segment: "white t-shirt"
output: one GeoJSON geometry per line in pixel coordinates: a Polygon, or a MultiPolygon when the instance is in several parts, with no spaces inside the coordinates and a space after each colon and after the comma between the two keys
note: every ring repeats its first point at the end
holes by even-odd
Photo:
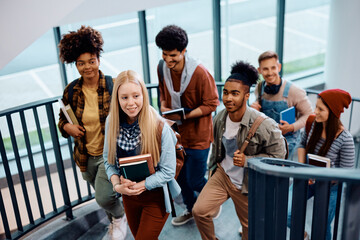
{"type": "Polygon", "coordinates": [[[242,185],[243,178],[244,168],[236,166],[233,163],[233,159],[234,153],[239,147],[237,141],[237,134],[239,130],[240,126],[240,122],[232,122],[229,116],[227,116],[225,126],[225,130],[224,134],[222,138],[222,142],[225,148],[225,157],[221,163],[221,165],[232,182],[238,189],[241,189],[242,185]]]}

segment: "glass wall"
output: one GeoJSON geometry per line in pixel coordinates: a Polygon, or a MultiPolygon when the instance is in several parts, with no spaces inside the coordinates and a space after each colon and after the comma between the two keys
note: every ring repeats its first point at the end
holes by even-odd
{"type": "MultiPolygon", "coordinates": [[[[312,70],[324,66],[325,55],[326,51],[326,44],[328,29],[330,6],[330,0],[320,0],[316,1],[308,0],[299,1],[293,0],[288,0],[286,3],[285,24],[284,33],[284,58],[283,69],[284,75],[297,74],[307,70],[312,70]]],[[[273,27],[276,28],[275,23],[273,23],[273,27]]]]}
{"type": "Polygon", "coordinates": [[[221,32],[222,36],[221,40],[222,46],[222,80],[229,76],[231,66],[235,61],[244,60],[252,64],[256,67],[258,66],[257,59],[261,53],[267,50],[275,50],[275,40],[276,28],[273,26],[276,21],[276,0],[254,0],[250,1],[232,0],[221,0],[221,32]]]}
{"type": "Polygon", "coordinates": [[[199,0],[195,1],[187,1],[182,3],[174,4],[146,10],[146,19],[148,35],[148,41],[151,82],[158,83],[156,70],[158,62],[161,58],[162,54],[161,50],[155,45],[155,37],[161,29],[167,25],[174,24],[182,28],[187,32],[189,39],[189,43],[187,49],[188,53],[193,57],[200,60],[205,67],[213,74],[214,73],[213,48],[212,12],[212,0],[199,0]]]}
{"type": "Polygon", "coordinates": [[[47,32],[16,57],[2,69],[0,71],[0,80],[1,84],[0,93],[0,111],[13,107],[21,105],[38,100],[54,97],[60,95],[62,91],[62,87],[61,80],[57,58],[54,35],[52,29],[47,32]]]}
{"type": "MultiPolygon", "coordinates": [[[[104,51],[101,56],[100,63],[100,70],[106,75],[110,75],[115,77],[122,71],[131,69],[136,71],[142,75],[141,52],[137,12],[126,14],[99,19],[62,26],[60,28],[62,36],[70,31],[75,31],[81,27],[81,25],[90,26],[101,32],[104,40],[104,45],[103,47],[104,51]]],[[[74,64],[67,64],[66,68],[67,72],[68,82],[69,82],[80,76],[74,64]]]]}
{"type": "MultiPolygon", "coordinates": [[[[245,60],[258,67],[257,59],[260,53],[267,50],[276,50],[277,6],[278,0],[222,0],[220,4],[221,18],[221,55],[222,80],[228,76],[231,64],[238,60],[245,60]]],[[[53,30],[51,29],[20,54],[4,68],[0,70],[0,80],[7,85],[0,89],[1,110],[38,100],[61,95],[63,89],[60,74],[53,30]]],[[[284,60],[283,67],[284,75],[303,73],[307,70],[315,69],[324,65],[330,0],[306,1],[287,0],[285,4],[286,8],[284,35],[284,60]]],[[[157,83],[156,67],[162,53],[157,47],[154,42],[156,34],[166,25],[175,24],[185,29],[189,37],[189,44],[187,49],[190,55],[198,59],[214,74],[213,7],[213,0],[193,0],[154,8],[146,10],[146,22],[149,56],[150,79],[152,83],[157,83]]],[[[132,69],[143,74],[138,13],[133,12],[125,14],[60,26],[61,35],[76,30],[82,25],[89,25],[102,32],[104,40],[104,52],[101,58],[100,68],[105,74],[115,76],[123,70],[132,69]]],[[[76,67],[72,64],[66,66],[68,83],[79,76],[76,67]]]]}

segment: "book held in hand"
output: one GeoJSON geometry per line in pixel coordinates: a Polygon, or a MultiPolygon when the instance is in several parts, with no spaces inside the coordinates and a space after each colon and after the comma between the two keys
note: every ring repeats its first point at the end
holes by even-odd
{"type": "Polygon", "coordinates": [[[120,174],[125,178],[135,182],[139,182],[143,180],[147,177],[156,172],[155,171],[151,154],[143,154],[141,155],[133,156],[129,157],[121,158],[118,159],[120,168],[120,174]]]}
{"type": "Polygon", "coordinates": [[[180,108],[171,110],[167,111],[161,113],[164,115],[175,114],[179,114],[183,120],[184,118],[185,120],[185,112],[184,108],[180,108]]]}
{"type": "Polygon", "coordinates": [[[282,120],[288,122],[288,124],[291,124],[295,122],[295,108],[294,106],[289,108],[288,108],[280,112],[280,120],[282,120]]]}
{"type": "Polygon", "coordinates": [[[79,124],[75,115],[70,105],[68,104],[67,103],[66,107],[61,99],[58,99],[58,100],[60,107],[68,122],[71,124],[79,125],[79,124]]]}
{"type": "Polygon", "coordinates": [[[326,157],[321,156],[313,154],[307,154],[308,159],[308,163],[311,165],[317,166],[320,167],[325,167],[330,168],[330,159],[326,157]]]}

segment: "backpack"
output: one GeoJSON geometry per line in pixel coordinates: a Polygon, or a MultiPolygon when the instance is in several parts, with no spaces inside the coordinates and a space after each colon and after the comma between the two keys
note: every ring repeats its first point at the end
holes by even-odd
{"type": "Polygon", "coordinates": [[[311,129],[313,123],[315,119],[315,115],[314,114],[310,114],[306,121],[305,130],[307,135],[309,135],[309,133],[311,129]]]}
{"type": "Polygon", "coordinates": [[[258,96],[257,100],[260,105],[261,105],[261,100],[262,96],[261,93],[262,87],[265,81],[266,80],[261,80],[263,81],[259,81],[257,85],[258,96]]]}
{"type": "MultiPolygon", "coordinates": [[[[184,148],[181,143],[181,137],[179,133],[178,132],[178,128],[176,122],[166,119],[165,118],[166,123],[170,126],[174,133],[177,139],[177,142],[175,146],[176,154],[176,169],[175,178],[176,180],[178,176],[182,167],[183,167],[185,159],[185,152],[184,148]]],[[[159,125],[158,129],[157,138],[160,145],[160,152],[161,150],[161,136],[162,132],[165,122],[163,121],[159,121],[159,125]]]]}
{"type": "Polygon", "coordinates": [[[162,60],[159,60],[158,66],[158,70],[159,76],[160,76],[159,81],[163,82],[164,76],[163,70],[164,60],[160,59],[162,60]]]}
{"type": "MultiPolygon", "coordinates": [[[[175,146],[176,154],[176,167],[175,178],[176,180],[184,164],[185,158],[185,152],[184,148],[181,143],[181,137],[179,133],[178,132],[178,128],[176,122],[166,119],[165,118],[166,123],[170,126],[174,133],[177,139],[177,142],[175,146]]],[[[163,121],[159,121],[159,125],[157,134],[157,138],[159,145],[159,149],[161,152],[161,138],[162,132],[165,122],[163,121]]],[[[176,212],[172,198],[169,186],[168,187],[168,192],[170,197],[170,201],[172,212],[171,210],[172,217],[176,217],[176,212]]]]}
{"type": "MultiPolygon", "coordinates": [[[[252,137],[254,136],[257,129],[265,119],[269,118],[268,117],[264,117],[260,115],[260,116],[257,117],[249,130],[247,136],[239,150],[240,150],[240,153],[243,153],[247,147],[252,137]]],[[[248,193],[248,172],[247,163],[244,164],[244,169],[243,182],[241,192],[242,194],[247,195],[248,193]]],[[[288,149],[288,144],[286,138],[284,137],[286,152],[285,159],[287,159],[289,150],[288,149]]]]}
{"type": "MultiPolygon", "coordinates": [[[[73,89],[75,85],[76,85],[79,80],[80,79],[76,79],[70,83],[68,90],[68,103],[73,109],[73,89]]],[[[112,95],[113,85],[113,78],[110,76],[106,75],[105,78],[106,84],[106,88],[111,96],[112,95]]],[[[75,111],[76,108],[72,110],[75,112],[75,111]]]]}

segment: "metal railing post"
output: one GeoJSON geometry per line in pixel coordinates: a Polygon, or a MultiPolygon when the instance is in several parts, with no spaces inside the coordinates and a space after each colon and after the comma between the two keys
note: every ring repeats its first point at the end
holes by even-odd
{"type": "Polygon", "coordinates": [[[65,206],[69,208],[66,211],[66,218],[69,220],[74,219],[71,207],[71,202],[70,200],[68,187],[66,179],[65,170],[63,163],[63,161],[59,143],[58,138],[57,130],[52,103],[47,103],[45,106],[48,119],[49,127],[51,135],[52,144],[53,144],[55,158],[58,171],[59,178],[61,186],[61,189],[65,206]]]}

